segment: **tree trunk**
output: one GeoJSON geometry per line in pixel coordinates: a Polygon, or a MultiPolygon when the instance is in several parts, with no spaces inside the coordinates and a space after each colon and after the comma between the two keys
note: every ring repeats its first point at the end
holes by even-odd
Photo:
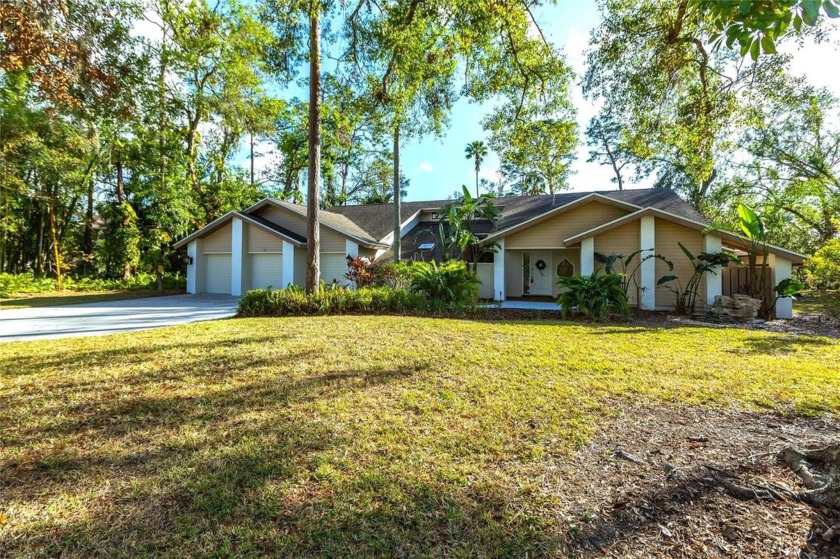
{"type": "Polygon", "coordinates": [[[479,174],[480,170],[477,166],[476,169],[476,197],[477,199],[480,195],[479,188],[479,174]]]}
{"type": "Polygon", "coordinates": [[[92,262],[93,242],[93,229],[94,207],[94,181],[91,179],[88,184],[86,213],[84,227],[83,254],[83,274],[88,274],[88,268],[92,262]]]}
{"type": "Polygon", "coordinates": [[[63,278],[62,263],[60,245],[56,222],[56,215],[55,198],[54,196],[49,205],[49,221],[53,250],[54,259],[57,290],[63,290],[63,278]]]}
{"type": "MultiPolygon", "coordinates": [[[[120,217],[120,228],[127,228],[130,224],[126,221],[123,205],[126,203],[125,200],[123,168],[121,161],[121,154],[118,150],[115,163],[116,173],[116,194],[118,205],[118,210],[120,217]]],[[[131,277],[131,268],[129,263],[125,260],[121,274],[123,279],[127,279],[131,277]]]]}
{"type": "Polygon", "coordinates": [[[393,261],[396,263],[401,261],[401,202],[400,179],[400,123],[395,121],[393,140],[393,187],[394,191],[393,195],[395,211],[394,218],[394,234],[392,252],[393,250],[393,261]]]}
{"type": "Polygon", "coordinates": [[[320,54],[320,6],[318,2],[312,2],[310,9],[310,72],[309,82],[308,165],[307,220],[307,266],[306,291],[311,294],[316,292],[319,287],[320,277],[320,246],[318,213],[319,209],[319,189],[321,154],[320,122],[321,112],[320,54]]]}
{"type": "Polygon", "coordinates": [[[254,150],[254,133],[250,131],[250,185],[253,189],[255,180],[254,150]]]}
{"type": "Polygon", "coordinates": [[[42,276],[44,269],[44,230],[45,226],[44,221],[44,211],[39,207],[38,216],[39,220],[38,235],[38,242],[35,265],[35,274],[38,276],[42,276]]]}

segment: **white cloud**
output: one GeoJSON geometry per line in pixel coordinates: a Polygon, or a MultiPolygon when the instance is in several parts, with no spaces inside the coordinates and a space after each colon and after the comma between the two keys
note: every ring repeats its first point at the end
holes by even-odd
{"type": "Polygon", "coordinates": [[[432,173],[434,170],[433,166],[428,162],[426,161],[422,161],[419,165],[417,170],[420,172],[432,173]]]}

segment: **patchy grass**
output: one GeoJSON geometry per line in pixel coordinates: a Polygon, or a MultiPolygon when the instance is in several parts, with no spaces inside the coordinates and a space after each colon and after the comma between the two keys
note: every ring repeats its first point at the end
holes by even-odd
{"type": "Polygon", "coordinates": [[[616,402],[738,407],[804,415],[835,414],[840,407],[840,345],[826,338],[786,336],[735,329],[458,320],[394,317],[332,317],[229,320],[180,326],[137,334],[0,345],[0,415],[2,507],[0,546],[7,555],[194,556],[538,556],[566,554],[569,497],[560,482],[572,476],[566,459],[589,440],[599,422],[617,416],[616,402]]]}
{"type": "Polygon", "coordinates": [[[149,290],[129,290],[113,291],[79,292],[74,291],[34,293],[14,296],[7,298],[0,298],[0,310],[41,307],[113,301],[171,295],[181,294],[185,291],[178,289],[170,289],[165,291],[149,290]]]}
{"type": "Polygon", "coordinates": [[[802,293],[802,297],[795,301],[793,308],[797,314],[820,314],[840,319],[840,290],[834,290],[822,291],[810,290],[802,293]]]}

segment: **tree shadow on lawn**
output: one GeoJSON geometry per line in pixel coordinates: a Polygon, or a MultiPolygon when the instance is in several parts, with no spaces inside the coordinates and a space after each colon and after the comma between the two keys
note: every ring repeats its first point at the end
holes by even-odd
{"type": "MultiPolygon", "coordinates": [[[[87,346],[100,345],[108,338],[94,337],[84,337],[62,340],[63,344],[46,354],[30,352],[0,358],[0,368],[7,377],[23,376],[42,373],[45,368],[67,368],[90,363],[109,363],[118,362],[123,365],[136,365],[150,361],[155,354],[172,350],[179,350],[195,352],[200,349],[204,355],[221,348],[235,349],[239,346],[271,342],[275,343],[296,338],[293,333],[283,332],[272,332],[261,335],[252,335],[245,337],[232,336],[227,338],[215,339],[211,342],[204,342],[172,336],[165,340],[139,343],[101,349],[88,349],[87,346]]],[[[148,336],[148,332],[125,332],[113,336],[148,336]]],[[[19,343],[44,343],[44,341],[32,341],[19,343]]]]}
{"type": "Polygon", "coordinates": [[[341,458],[353,450],[355,426],[333,424],[327,416],[291,410],[290,404],[315,400],[332,401],[346,393],[365,390],[409,378],[420,372],[413,367],[376,371],[340,370],[302,379],[253,382],[189,399],[176,395],[144,395],[80,409],[81,416],[43,429],[39,435],[52,443],[46,448],[11,452],[0,460],[0,477],[6,502],[36,504],[44,512],[53,498],[68,498],[83,510],[53,519],[54,512],[24,526],[15,526],[13,503],[8,523],[0,529],[0,545],[10,554],[133,556],[139,554],[161,555],[312,556],[474,555],[478,551],[493,556],[547,555],[557,546],[536,516],[515,513],[510,506],[515,490],[500,483],[469,486],[439,480],[423,469],[393,469],[387,456],[365,468],[341,458]],[[183,430],[199,432],[196,440],[181,436],[183,430]]]}

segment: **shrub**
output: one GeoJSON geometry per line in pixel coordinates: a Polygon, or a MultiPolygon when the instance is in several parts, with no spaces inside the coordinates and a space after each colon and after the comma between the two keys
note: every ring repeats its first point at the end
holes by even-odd
{"type": "Polygon", "coordinates": [[[468,268],[465,262],[458,260],[451,260],[441,264],[434,262],[414,262],[411,285],[411,290],[425,295],[428,299],[432,309],[439,311],[456,311],[474,308],[478,301],[478,294],[481,283],[477,274],[468,268]]]}
{"type": "Polygon", "coordinates": [[[309,295],[295,285],[281,290],[264,289],[250,290],[240,300],[238,310],[239,315],[248,317],[261,316],[291,316],[314,315],[370,313],[420,314],[427,312],[429,304],[422,295],[404,290],[381,287],[363,288],[352,290],[340,288],[335,289],[323,287],[315,294],[309,295]]]}
{"type": "Polygon", "coordinates": [[[815,287],[823,289],[835,289],[840,288],[840,238],[828,241],[823,247],[816,251],[810,259],[806,261],[805,266],[807,280],[815,287]]]}
{"type": "MultiPolygon", "coordinates": [[[[127,279],[110,279],[83,277],[75,279],[69,277],[64,279],[64,286],[66,290],[81,292],[92,291],[141,290],[157,288],[156,275],[144,273],[134,275],[127,279]]],[[[36,277],[31,273],[17,275],[9,274],[0,274],[0,296],[6,297],[21,294],[41,293],[55,291],[57,287],[54,278],[36,277]]],[[[183,275],[176,273],[167,273],[162,276],[163,289],[186,289],[186,279],[183,275]]]]}
{"type": "Polygon", "coordinates": [[[629,305],[623,287],[623,276],[619,274],[608,274],[600,275],[594,273],[588,277],[579,275],[560,278],[557,283],[566,290],[559,295],[557,301],[563,315],[567,316],[570,310],[575,308],[586,317],[598,320],[603,320],[611,313],[629,314],[629,305]]]}
{"type": "Polygon", "coordinates": [[[675,300],[675,310],[677,314],[689,316],[695,312],[697,302],[698,292],[705,274],[710,273],[717,276],[716,270],[726,266],[730,263],[737,263],[741,260],[733,254],[725,251],[717,253],[701,253],[697,255],[692,254],[682,243],[678,243],[679,247],[691,262],[694,270],[691,276],[684,286],[676,275],[667,275],[660,278],[657,282],[657,287],[664,286],[674,294],[675,300]]]}

